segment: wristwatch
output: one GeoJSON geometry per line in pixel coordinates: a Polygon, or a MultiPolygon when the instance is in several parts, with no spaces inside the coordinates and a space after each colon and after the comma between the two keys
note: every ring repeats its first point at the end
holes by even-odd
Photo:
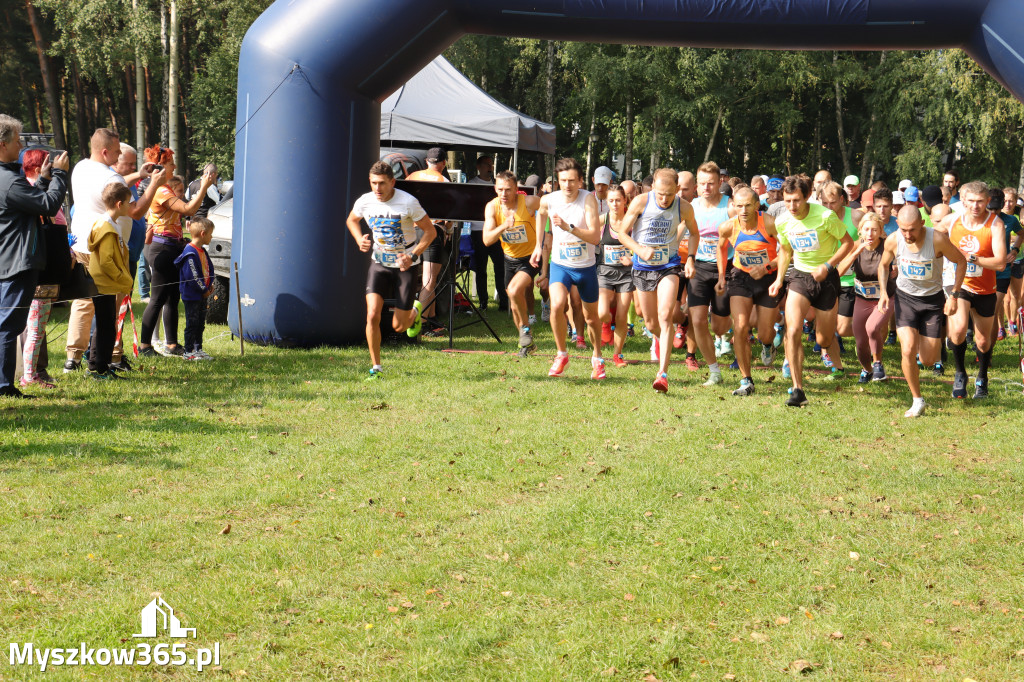
{"type": "Polygon", "coordinates": [[[952,298],[959,299],[961,298],[962,292],[959,290],[953,290],[950,294],[952,298]]]}
{"type": "Polygon", "coordinates": [[[978,258],[977,254],[973,253],[968,256],[967,261],[967,262],[972,264],[976,263],[978,258]]]}

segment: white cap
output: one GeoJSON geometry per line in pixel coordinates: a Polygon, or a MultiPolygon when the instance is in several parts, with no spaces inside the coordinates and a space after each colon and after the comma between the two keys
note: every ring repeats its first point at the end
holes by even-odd
{"type": "Polygon", "coordinates": [[[593,180],[595,184],[612,184],[613,174],[611,169],[605,166],[599,166],[594,172],[593,180]]]}
{"type": "Polygon", "coordinates": [[[901,191],[913,185],[913,182],[909,179],[904,179],[898,184],[898,189],[901,191]]]}
{"type": "Polygon", "coordinates": [[[898,190],[892,193],[893,197],[893,205],[905,205],[906,203],[904,196],[902,191],[898,190]]]}

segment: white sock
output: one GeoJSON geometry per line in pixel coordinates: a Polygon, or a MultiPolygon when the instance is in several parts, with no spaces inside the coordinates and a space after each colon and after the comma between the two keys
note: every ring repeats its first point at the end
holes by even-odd
{"type": "Polygon", "coordinates": [[[912,407],[914,407],[925,404],[925,401],[923,397],[919,398],[914,398],[912,402],[912,407]]]}
{"type": "Polygon", "coordinates": [[[709,371],[712,373],[720,373],[721,371],[718,363],[714,362],[709,364],[709,371]]]}
{"type": "Polygon", "coordinates": [[[568,354],[567,351],[559,351],[557,354],[558,357],[567,357],[568,354]]]}
{"type": "Polygon", "coordinates": [[[382,371],[383,367],[379,364],[376,364],[372,366],[372,370],[377,371],[382,371]]]}

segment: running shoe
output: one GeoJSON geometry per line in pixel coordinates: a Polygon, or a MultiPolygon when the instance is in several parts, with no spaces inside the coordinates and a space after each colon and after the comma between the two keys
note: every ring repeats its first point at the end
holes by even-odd
{"type": "Polygon", "coordinates": [[[537,321],[537,317],[536,314],[530,314],[528,317],[528,323],[531,327],[535,325],[537,321]]]}
{"type": "Polygon", "coordinates": [[[422,332],[422,309],[423,307],[421,302],[417,300],[413,302],[414,314],[414,320],[411,326],[406,331],[407,336],[410,338],[416,338],[422,332]]]}
{"type": "Polygon", "coordinates": [[[739,370],[739,366],[737,358],[736,360],[735,358],[729,366],[729,369],[734,370],[739,370]]]}
{"type": "Polygon", "coordinates": [[[791,372],[789,364],[788,359],[784,359],[782,368],[782,372],[783,378],[787,379],[791,379],[791,372]]]}
{"type": "Polygon", "coordinates": [[[521,328],[519,338],[519,348],[528,348],[533,345],[534,342],[530,326],[525,326],[521,328]]]}
{"type": "Polygon", "coordinates": [[[915,418],[921,416],[925,409],[926,405],[925,401],[922,399],[915,399],[912,403],[911,407],[905,412],[904,417],[907,418],[915,418]]]}
{"type": "Polygon", "coordinates": [[[886,381],[888,378],[885,372],[883,364],[880,362],[874,362],[872,366],[872,375],[871,380],[874,382],[879,382],[886,381]]]}
{"type": "Polygon", "coordinates": [[[999,326],[997,332],[997,340],[1004,340],[1006,337],[1006,331],[1004,327],[1003,326],[999,326]]]}
{"type": "Polygon", "coordinates": [[[197,356],[196,359],[203,361],[210,361],[214,360],[214,357],[208,354],[202,349],[198,349],[193,354],[197,356]]]}
{"type": "Polygon", "coordinates": [[[732,354],[733,350],[732,344],[730,342],[727,338],[723,336],[721,342],[720,347],[721,351],[720,355],[727,355],[732,354]]]}
{"type": "Polygon", "coordinates": [[[81,360],[67,359],[63,367],[63,371],[65,374],[72,373],[81,369],[81,360]]]}
{"type": "Polygon", "coordinates": [[[111,363],[109,366],[112,370],[124,372],[133,371],[133,370],[127,358],[122,357],[120,361],[116,363],[111,363]]]}
{"type": "Polygon", "coordinates": [[[716,336],[714,342],[715,356],[716,358],[721,357],[722,353],[721,349],[722,341],[721,337],[716,336]]]}
{"type": "Polygon", "coordinates": [[[985,399],[989,397],[989,393],[987,384],[987,380],[979,379],[975,380],[975,393],[972,399],[985,399]]]}
{"type": "Polygon", "coordinates": [[[647,329],[646,325],[644,325],[641,330],[642,335],[647,338],[652,339],[654,338],[653,334],[647,329]]]}
{"type": "Polygon", "coordinates": [[[652,341],[650,349],[650,356],[651,360],[656,362],[660,360],[660,345],[658,339],[652,337],[652,341]]]}
{"type": "Polygon", "coordinates": [[[139,357],[156,357],[160,355],[154,347],[150,346],[145,348],[140,348],[138,353],[139,357]]]}
{"type": "MultiPolygon", "coordinates": [[[[814,353],[821,353],[822,349],[820,345],[817,340],[816,333],[813,337],[813,341],[814,341],[812,349],[814,353]]],[[[811,338],[808,339],[811,340],[811,338]]]]}
{"type": "Polygon", "coordinates": [[[884,343],[885,346],[892,346],[896,345],[897,341],[897,336],[895,331],[890,331],[887,336],[884,343]]]}
{"type": "Polygon", "coordinates": [[[836,339],[839,349],[840,355],[846,355],[846,349],[843,341],[841,337],[837,333],[836,339]]]}
{"type": "Polygon", "coordinates": [[[370,368],[368,377],[364,380],[367,382],[374,382],[383,381],[384,376],[382,369],[370,368]]]}
{"type": "Polygon", "coordinates": [[[547,301],[542,301],[541,306],[541,320],[544,322],[550,322],[550,303],[547,301]]]}
{"type": "Polygon", "coordinates": [[[635,335],[634,323],[628,323],[628,327],[626,336],[628,337],[626,338],[633,338],[635,335]]]}
{"type": "Polygon", "coordinates": [[[568,355],[556,355],[553,363],[549,371],[549,377],[559,377],[563,375],[563,373],[569,362],[568,355]]]}
{"type": "Polygon", "coordinates": [[[687,370],[692,371],[699,371],[699,365],[696,359],[695,355],[688,353],[685,358],[685,363],[687,370]]]}
{"type": "Polygon", "coordinates": [[[919,369],[923,368],[924,366],[923,362],[922,362],[919,353],[916,357],[916,363],[919,369]]]}
{"type": "Polygon", "coordinates": [[[114,372],[108,369],[108,370],[102,373],[90,370],[86,372],[87,376],[95,380],[105,381],[108,380],[125,380],[125,377],[121,376],[114,372]]]}
{"type": "Polygon", "coordinates": [[[172,347],[168,346],[166,348],[167,355],[170,357],[180,357],[184,355],[184,349],[181,344],[177,344],[172,347]]]}
{"type": "Polygon", "coordinates": [[[812,333],[813,329],[811,323],[805,320],[803,324],[803,333],[806,334],[810,335],[812,333]]]}
{"type": "Polygon", "coordinates": [[[668,379],[666,373],[659,373],[659,374],[651,386],[658,392],[663,393],[667,393],[668,389],[668,379]]]}
{"type": "Polygon", "coordinates": [[[723,383],[723,379],[720,371],[718,372],[711,372],[708,379],[702,386],[708,387],[717,385],[723,383]]]}
{"type": "Polygon", "coordinates": [[[576,335],[576,334],[571,325],[567,325],[567,337],[569,341],[575,340],[574,339],[576,335]]]}
{"type": "Polygon", "coordinates": [[[839,381],[845,379],[845,371],[841,368],[837,368],[833,366],[830,369],[830,374],[826,378],[827,380],[834,381],[839,381]]]}
{"type": "Polygon", "coordinates": [[[677,323],[675,334],[673,340],[673,348],[677,350],[681,349],[685,344],[685,328],[681,325],[677,323]]]}
{"type": "Polygon", "coordinates": [[[1018,328],[1016,324],[1011,322],[1008,326],[1007,333],[1010,336],[1018,336],[1018,328]]]}
{"type": "Polygon", "coordinates": [[[773,340],[772,345],[776,348],[780,347],[783,343],[783,328],[781,324],[775,323],[775,336],[773,340]]]}
{"type": "Polygon", "coordinates": [[[936,362],[932,370],[934,376],[939,377],[944,376],[944,365],[940,362],[936,362]]]}
{"type": "Polygon", "coordinates": [[[823,364],[826,369],[833,369],[834,363],[830,356],[827,352],[822,352],[821,357],[823,364]]]}
{"type": "Polygon", "coordinates": [[[578,350],[585,350],[587,347],[586,343],[582,335],[576,334],[575,340],[576,346],[578,350]]]}
{"type": "Polygon", "coordinates": [[[865,384],[871,382],[872,373],[867,370],[862,369],[859,375],[858,382],[860,384],[865,384]]]}
{"type": "Polygon", "coordinates": [[[966,398],[967,394],[966,389],[968,377],[966,373],[956,372],[955,374],[952,392],[952,397],[962,399],[966,398]]]}
{"type": "Polygon", "coordinates": [[[613,361],[616,367],[622,368],[627,366],[629,364],[624,360],[623,354],[620,353],[613,356],[613,361]]]}
{"type": "Polygon", "coordinates": [[[807,405],[808,401],[804,392],[801,388],[793,388],[789,395],[789,397],[786,402],[786,405],[792,407],[801,407],[807,405]]]}
{"type": "Polygon", "coordinates": [[[166,355],[166,346],[161,339],[154,338],[152,341],[152,348],[155,349],[158,354],[164,356],[166,355]]]}
{"type": "Polygon", "coordinates": [[[594,358],[592,361],[592,373],[591,378],[595,380],[602,380],[606,378],[605,365],[603,358],[594,358]]]}
{"type": "Polygon", "coordinates": [[[773,365],[777,352],[776,346],[769,344],[762,344],[761,361],[762,365],[766,367],[770,367],[773,365]]]}
{"type": "Polygon", "coordinates": [[[753,381],[750,379],[745,378],[741,380],[739,388],[733,391],[731,395],[738,396],[749,396],[755,394],[755,389],[753,381]]]}
{"type": "Polygon", "coordinates": [[[608,345],[612,343],[613,339],[613,332],[612,327],[610,323],[602,323],[601,333],[602,343],[608,345]]]}
{"type": "Polygon", "coordinates": [[[183,360],[190,361],[199,360],[198,356],[192,351],[186,351],[182,357],[183,360]]]}

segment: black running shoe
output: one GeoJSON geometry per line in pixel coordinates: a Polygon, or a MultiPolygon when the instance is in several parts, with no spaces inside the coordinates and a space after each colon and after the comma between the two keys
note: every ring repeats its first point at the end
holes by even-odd
{"type": "Polygon", "coordinates": [[[967,393],[966,389],[968,377],[966,373],[956,372],[952,392],[952,397],[955,398],[963,399],[967,397],[967,393]]]}
{"type": "Polygon", "coordinates": [[[977,379],[975,383],[975,393],[972,399],[985,399],[989,397],[987,382],[987,380],[977,379]]]}
{"type": "Polygon", "coordinates": [[[800,388],[794,388],[785,405],[792,407],[801,407],[807,405],[808,401],[803,390],[800,388]]]}

